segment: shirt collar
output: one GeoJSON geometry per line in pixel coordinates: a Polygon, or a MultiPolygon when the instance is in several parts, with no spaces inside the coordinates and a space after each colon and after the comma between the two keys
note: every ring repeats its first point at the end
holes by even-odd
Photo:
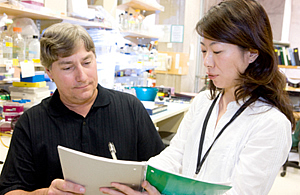
{"type": "MultiPolygon", "coordinates": [[[[56,89],[50,100],[48,109],[50,114],[55,116],[59,116],[63,115],[70,114],[71,111],[63,104],[59,96],[59,93],[57,89],[56,89]]],[[[98,83],[97,90],[98,88],[98,93],[95,101],[92,106],[92,108],[101,107],[103,107],[109,105],[111,101],[111,96],[109,90],[108,90],[104,88],[99,84],[98,83]]]]}

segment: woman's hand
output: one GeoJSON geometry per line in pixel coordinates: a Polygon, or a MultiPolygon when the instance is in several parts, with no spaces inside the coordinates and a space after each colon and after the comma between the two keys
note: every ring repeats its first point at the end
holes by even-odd
{"type": "Polygon", "coordinates": [[[151,185],[150,184],[149,182],[145,181],[142,183],[142,187],[147,191],[143,192],[136,191],[129,187],[128,186],[117,183],[111,183],[111,187],[112,186],[116,188],[121,191],[121,192],[108,188],[102,188],[98,189],[103,193],[105,194],[116,195],[125,195],[123,194],[130,195],[160,195],[156,188],[151,185]]]}

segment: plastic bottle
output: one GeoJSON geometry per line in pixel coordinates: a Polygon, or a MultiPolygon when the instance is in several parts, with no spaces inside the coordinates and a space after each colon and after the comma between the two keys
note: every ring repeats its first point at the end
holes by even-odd
{"type": "Polygon", "coordinates": [[[28,60],[33,61],[35,63],[40,63],[40,43],[38,39],[38,35],[33,35],[33,40],[30,42],[28,47],[29,51],[29,56],[28,60]]]}
{"type": "Polygon", "coordinates": [[[149,61],[152,62],[154,62],[154,56],[153,52],[150,51],[149,57],[149,61]]]}
{"type": "Polygon", "coordinates": [[[0,47],[0,64],[1,64],[5,63],[3,61],[3,46],[2,42],[3,44],[2,37],[2,29],[1,27],[0,34],[0,44],[1,42],[0,47]]]}
{"type": "Polygon", "coordinates": [[[124,53],[124,54],[129,55],[130,55],[129,46],[128,42],[127,44],[126,42],[125,45],[123,49],[124,53]]]}
{"type": "Polygon", "coordinates": [[[119,16],[119,27],[120,25],[123,29],[124,19],[124,15],[122,12],[119,16]]]}
{"type": "Polygon", "coordinates": [[[142,29],[141,25],[142,27],[143,18],[140,12],[140,9],[136,9],[135,11],[137,16],[137,24],[138,22],[136,29],[137,27],[137,31],[141,31],[142,29]]]}
{"type": "Polygon", "coordinates": [[[131,62],[133,63],[137,63],[138,61],[138,46],[134,45],[136,46],[132,46],[131,55],[131,62]]]}
{"type": "Polygon", "coordinates": [[[2,33],[3,49],[3,58],[4,62],[6,60],[12,60],[13,56],[13,41],[12,37],[8,34],[7,27],[8,26],[4,26],[4,31],[2,33]]]}
{"type": "Polygon", "coordinates": [[[122,24],[124,30],[128,30],[128,13],[129,12],[125,11],[123,22],[123,26],[122,24]]]}
{"type": "Polygon", "coordinates": [[[123,54],[125,53],[124,48],[125,47],[120,47],[120,53],[123,54]]]}
{"type": "Polygon", "coordinates": [[[149,61],[149,55],[150,53],[145,44],[141,47],[143,47],[144,61],[144,62],[147,61],[145,62],[149,61]]]}
{"type": "Polygon", "coordinates": [[[150,61],[150,57],[153,62],[157,62],[158,60],[158,51],[157,51],[155,46],[153,46],[150,52],[151,58],[149,55],[149,59],[150,61]]]}
{"type": "Polygon", "coordinates": [[[134,17],[132,13],[129,14],[128,23],[128,28],[130,31],[134,31],[135,29],[135,21],[134,17]]]}
{"type": "Polygon", "coordinates": [[[15,27],[13,29],[14,32],[13,37],[13,59],[18,59],[19,63],[25,59],[25,41],[21,35],[22,29],[23,28],[15,27]]]}
{"type": "Polygon", "coordinates": [[[24,36],[23,34],[23,37],[25,41],[25,60],[29,60],[29,43],[33,40],[32,35],[28,35],[24,36]]]}
{"type": "Polygon", "coordinates": [[[128,54],[131,55],[133,54],[133,49],[132,44],[128,44],[128,54]]]}
{"type": "Polygon", "coordinates": [[[139,44],[138,45],[138,51],[137,49],[138,57],[138,62],[143,62],[144,60],[144,54],[142,46],[139,44]]]}
{"type": "Polygon", "coordinates": [[[136,32],[140,31],[139,28],[139,22],[140,22],[138,18],[138,15],[137,14],[133,16],[134,18],[133,31],[138,31],[136,32]]]}

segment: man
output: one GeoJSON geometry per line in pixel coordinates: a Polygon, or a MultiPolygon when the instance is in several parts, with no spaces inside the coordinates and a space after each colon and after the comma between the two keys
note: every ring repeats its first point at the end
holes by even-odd
{"type": "Polygon", "coordinates": [[[83,194],[85,191],[84,187],[64,180],[56,147],[60,145],[95,155],[112,158],[107,145],[112,141],[116,147],[118,159],[144,161],[157,154],[164,148],[163,144],[147,112],[139,100],[132,95],[103,88],[98,84],[96,59],[94,43],[85,29],[79,26],[66,23],[53,24],[47,29],[41,39],[41,61],[49,77],[55,82],[57,89],[51,97],[45,99],[38,105],[25,112],[18,121],[15,127],[6,161],[1,174],[0,183],[0,194],[19,194],[25,191],[35,194],[61,194],[68,192],[72,194],[83,194]]]}

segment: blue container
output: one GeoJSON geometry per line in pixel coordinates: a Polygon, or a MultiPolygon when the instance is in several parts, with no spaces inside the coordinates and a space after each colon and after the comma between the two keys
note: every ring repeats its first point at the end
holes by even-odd
{"type": "Polygon", "coordinates": [[[134,90],[135,88],[137,98],[142,101],[154,101],[157,94],[158,90],[157,88],[149,87],[134,87],[134,90]]]}
{"type": "Polygon", "coordinates": [[[44,74],[37,74],[34,76],[22,78],[22,74],[20,74],[20,81],[23,82],[30,82],[32,83],[45,81],[45,79],[44,74]]]}

